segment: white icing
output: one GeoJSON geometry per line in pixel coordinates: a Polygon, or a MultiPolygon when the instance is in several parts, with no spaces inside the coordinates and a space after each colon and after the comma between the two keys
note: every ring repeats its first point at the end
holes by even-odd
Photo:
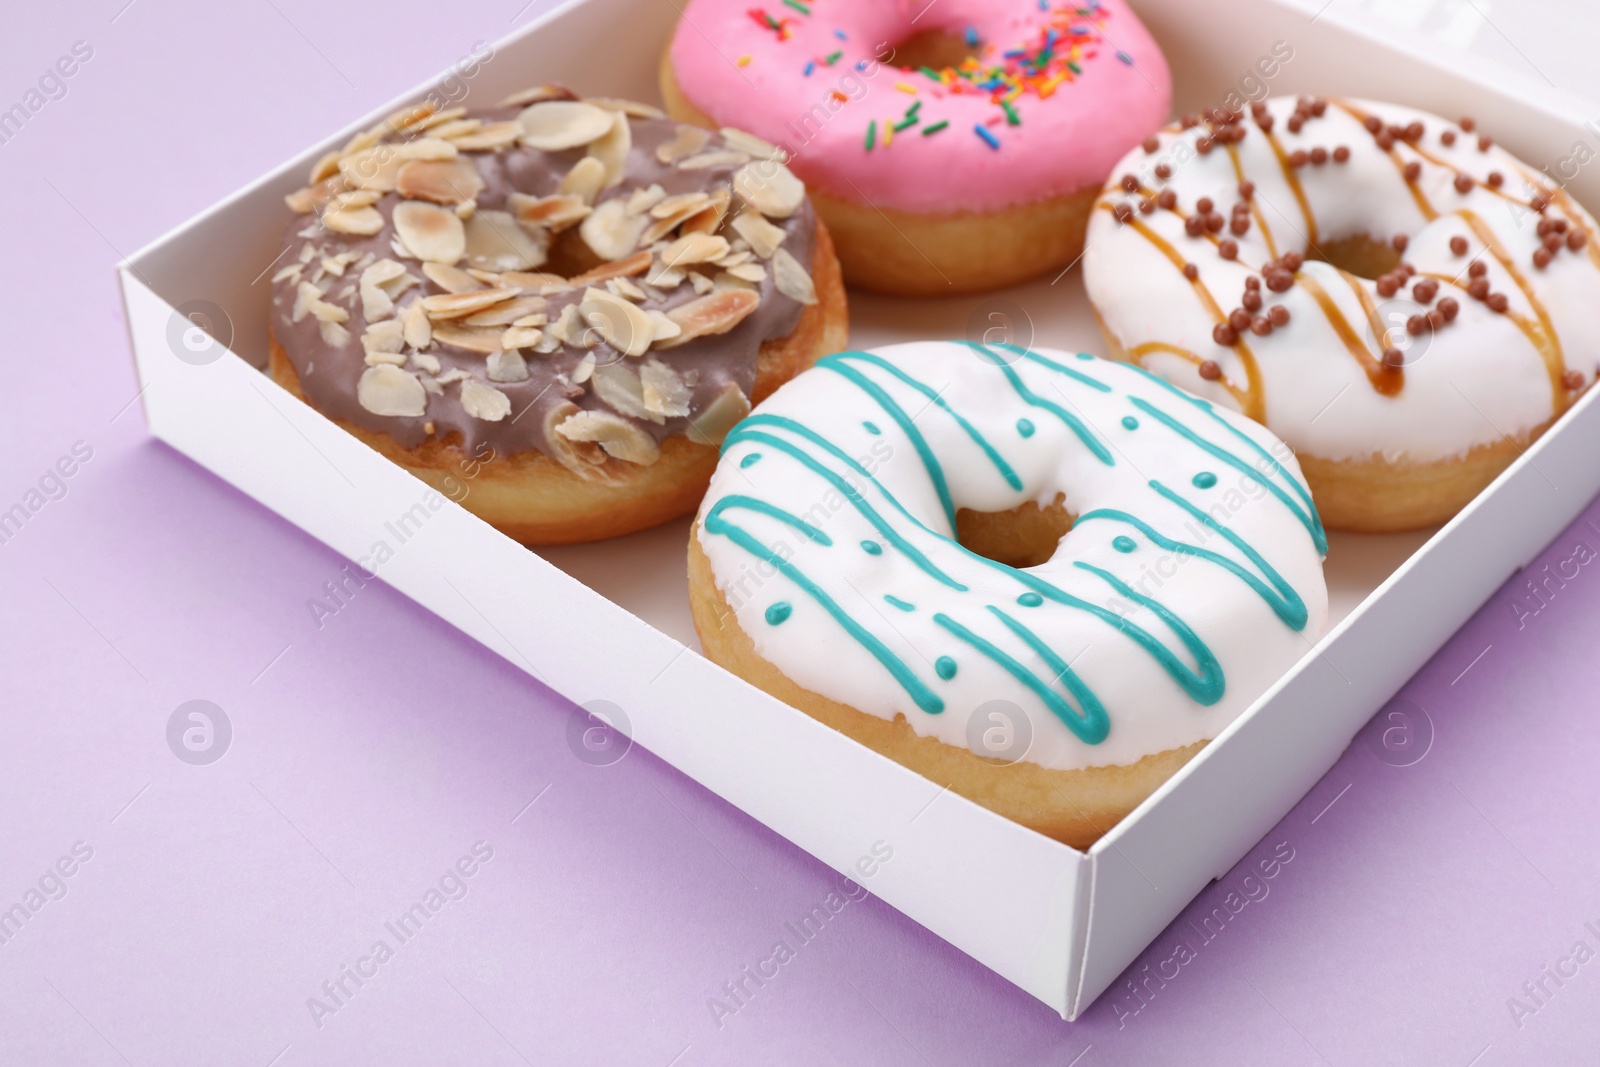
{"type": "Polygon", "coordinates": [[[1170,188],[1178,195],[1177,209],[1133,215],[1199,268],[1199,279],[1225,313],[1239,306],[1246,278],[1270,258],[1268,235],[1280,256],[1291,249],[1309,257],[1301,271],[1324,289],[1375,360],[1384,347],[1353,287],[1369,293],[1383,325],[1406,353],[1403,388],[1395,396],[1380,395],[1307,287],[1298,283],[1282,294],[1261,289],[1267,305],[1283,304],[1292,320],[1267,336],[1241,335],[1260,370],[1266,423],[1297,452],[1335,460],[1376,456],[1420,462],[1442,459],[1533,429],[1564,409],[1574,392],[1553,387],[1548,363],[1515,317],[1539,324],[1535,302],[1546,312],[1566,369],[1592,382],[1600,343],[1600,283],[1593,218],[1562,194],[1547,212],[1585,230],[1590,243],[1578,252],[1563,247],[1544,270],[1534,268],[1539,216],[1526,206],[1538,189],[1549,199],[1552,183],[1495,145],[1481,152],[1477,135],[1431,114],[1391,104],[1329,99],[1324,117],[1308,119],[1298,134],[1286,128],[1295,101],[1278,97],[1265,102],[1283,152],[1348,146],[1349,160],[1294,168],[1309,206],[1309,224],[1266,135],[1246,116],[1247,135],[1234,147],[1243,176],[1254,183],[1259,214],[1239,243],[1238,260],[1223,260],[1210,239],[1186,236],[1183,219],[1206,196],[1226,218],[1240,197],[1233,159],[1221,144],[1205,155],[1193,150],[1205,127],[1163,131],[1157,153],[1135,150],[1118,165],[1089,226],[1084,265],[1086,287],[1106,329],[1125,349],[1160,341],[1221,365],[1223,383],[1202,380],[1194,360],[1157,351],[1139,357],[1144,366],[1183,387],[1236,409],[1240,406],[1222,383],[1247,390],[1247,367],[1238,349],[1217,344],[1211,335],[1216,321],[1181,271],[1133,225],[1119,223],[1104,206],[1139,201],[1116,183],[1132,173],[1152,192],[1170,188]],[[1481,257],[1493,292],[1506,294],[1511,314],[1499,314],[1446,281],[1431,305],[1412,300],[1409,282],[1394,298],[1379,297],[1374,284],[1310,259],[1310,226],[1320,242],[1365,234],[1385,242],[1398,233],[1410,236],[1404,259],[1425,274],[1469,283],[1468,265],[1481,257]],[[1424,124],[1418,145],[1395,142],[1399,163],[1420,162],[1415,197],[1400,169],[1353,113],[1377,115],[1386,125],[1424,124]],[[1404,320],[1446,297],[1459,301],[1459,317],[1432,334],[1406,335],[1404,320]],[[1475,216],[1500,245],[1528,287],[1525,293],[1468,223],[1465,211],[1475,216]],[[1465,195],[1453,186],[1458,171],[1477,180],[1465,195]],[[1449,248],[1455,235],[1469,240],[1465,256],[1449,248]],[[1498,193],[1486,185],[1491,171],[1505,178],[1498,193]],[[1153,172],[1164,161],[1174,169],[1165,181],[1153,172]],[[1445,129],[1457,134],[1453,146],[1440,141],[1445,129]],[[1429,222],[1418,196],[1438,215],[1429,222]]]}
{"type": "Polygon", "coordinates": [[[1029,354],[950,343],[913,343],[828,358],[779,389],[731,434],[700,513],[697,536],[721,591],[759,654],[803,688],[885,719],[903,715],[917,734],[969,748],[969,721],[986,701],[1008,700],[1026,716],[1034,737],[1025,759],[1051,769],[1114,765],[1214,737],[1314,645],[1326,625],[1327,606],[1315,518],[1304,518],[1307,497],[1297,463],[1282,444],[1258,424],[1182,393],[1131,366],[1048,350],[1029,354]],[[1063,498],[1077,522],[1048,563],[1018,572],[973,555],[957,544],[931,472],[894,408],[921,436],[942,468],[953,507],[992,512],[1063,498]],[[1040,694],[936,620],[940,614],[997,646],[1074,706],[1083,707],[1050,659],[1058,656],[1103,706],[1110,730],[1097,744],[1080,739],[1040,694]],[[1116,618],[1143,628],[1191,670],[1202,662],[1151,604],[1140,603],[1083,565],[1099,568],[1181,620],[1216,658],[1224,684],[1214,704],[1198,702],[1116,618]],[[1274,571],[1303,605],[1300,629],[1289,624],[1248,581],[1211,559],[1162,548],[1125,520],[1088,516],[1105,508],[1130,513],[1164,537],[1215,553],[1260,580],[1274,571]],[[821,595],[831,599],[944,706],[937,714],[924,710],[884,663],[823,606],[821,595]],[[847,483],[905,542],[966,591],[939,581],[904,552],[827,478],[775,442],[785,442],[847,483]],[[1031,607],[1018,603],[1032,576],[1112,614],[1105,616],[1050,599],[1031,607]],[[1152,486],[1154,482],[1211,514],[1272,570],[1152,486]],[[831,543],[808,537],[793,525],[740,502],[758,500],[804,519],[831,543]],[[1051,654],[1041,655],[994,613],[995,607],[1032,630],[1051,654]],[[1235,467],[1161,420],[1163,415],[1243,463],[1235,467]],[[807,427],[861,465],[863,473],[795,428],[807,427]],[[977,439],[986,441],[1020,483],[1013,488],[977,439]],[[766,620],[769,607],[790,604],[793,614],[776,626],[766,620]],[[942,679],[935,664],[946,655],[958,664],[954,678],[942,679]],[[1040,360],[1048,360],[1108,387],[1104,392],[1040,360]],[[1108,463],[1061,416],[1077,419],[1108,463]],[[859,373],[888,403],[839,372],[859,373]],[[1192,480],[1204,471],[1216,475],[1216,484],[1200,489],[1192,480]],[[1002,359],[1035,402],[1014,385],[996,359],[1002,359]],[[786,561],[787,572],[761,556],[762,548],[786,561]],[[737,541],[729,525],[753,539],[756,551],[737,541]],[[924,385],[921,390],[894,374],[895,368],[924,385]],[[1118,538],[1131,538],[1133,551],[1118,551],[1118,538]],[[882,545],[881,555],[863,549],[864,540],[882,545]],[[915,606],[896,609],[886,595],[915,606]]]}

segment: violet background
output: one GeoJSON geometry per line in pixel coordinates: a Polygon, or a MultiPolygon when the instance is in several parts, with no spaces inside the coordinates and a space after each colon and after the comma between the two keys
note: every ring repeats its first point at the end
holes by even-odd
{"type": "MultiPolygon", "coordinates": [[[[114,262],[344,123],[551,5],[504,0],[445,8],[420,2],[109,0],[9,7],[0,39],[0,103],[9,106],[80,39],[94,55],[0,152],[0,306],[7,329],[0,509],[16,501],[80,440],[94,455],[0,552],[4,729],[0,737],[0,908],[9,906],[79,840],[94,854],[0,952],[0,1064],[283,1064],[369,1063],[906,1064],[1494,1064],[1592,1061],[1600,1044],[1600,961],[1589,962],[1518,1026],[1506,1003],[1581,939],[1599,950],[1600,849],[1596,849],[1600,568],[1588,565],[1524,620],[1512,606],[1533,571],[1600,543],[1600,505],[1508,584],[1400,694],[1426,746],[1385,750],[1373,726],[1243,864],[1205,892],[1125,976],[1137,982],[1184,938],[1198,953],[1143,1004],[1121,983],[1072,1025],[873,898],[849,906],[720,1028],[706,1003],[838,884],[838,876],[639,748],[603,768],[576,760],[565,741],[573,707],[385,586],[372,582],[319,630],[306,604],[344,565],[332,552],[145,435],[112,276],[114,262]],[[468,887],[318,1029],[305,1002],[388,932],[383,928],[480,839],[495,849],[468,887]],[[224,707],[235,734],[222,760],[200,768],[175,759],[164,734],[174,708],[199,697],[224,707]],[[1209,944],[1190,927],[1282,842],[1294,857],[1209,944]]],[[[1546,22],[1479,1],[1444,0],[1365,13],[1451,36],[1490,71],[1500,62],[1596,97],[1595,32],[1548,34],[1558,3],[1534,4],[1546,22]]]]}

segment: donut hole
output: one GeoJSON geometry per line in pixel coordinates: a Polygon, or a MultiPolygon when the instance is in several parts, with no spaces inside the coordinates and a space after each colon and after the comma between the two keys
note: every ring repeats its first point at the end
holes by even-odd
{"type": "Polygon", "coordinates": [[[1390,242],[1382,241],[1365,234],[1358,234],[1329,240],[1323,240],[1305,253],[1306,259],[1323,261],[1338,269],[1368,280],[1374,280],[1398,267],[1402,257],[1390,242]]]}
{"type": "Polygon", "coordinates": [[[969,509],[959,509],[956,516],[957,541],[970,551],[1010,567],[1023,568],[1038,566],[1048,561],[1058,548],[1061,540],[1072,527],[1073,517],[1066,509],[1062,497],[1058,496],[1055,502],[1045,508],[1032,501],[1005,512],[980,512],[969,509]]]}
{"type": "Polygon", "coordinates": [[[893,46],[892,65],[902,70],[915,71],[925,68],[937,71],[947,67],[959,67],[967,58],[976,58],[979,52],[962,37],[941,29],[929,29],[917,33],[904,39],[893,46]]]}

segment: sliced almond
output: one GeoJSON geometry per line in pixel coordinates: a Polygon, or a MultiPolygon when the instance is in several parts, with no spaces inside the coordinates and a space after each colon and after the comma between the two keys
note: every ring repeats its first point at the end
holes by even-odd
{"type": "Polygon", "coordinates": [[[749,262],[731,266],[727,268],[727,273],[737,279],[755,284],[764,281],[767,275],[766,268],[757,263],[749,262]]]}
{"type": "Polygon", "coordinates": [[[676,323],[659,310],[652,309],[645,312],[651,319],[654,327],[652,344],[662,348],[661,342],[677,337],[682,334],[682,328],[676,323]]]}
{"type": "Polygon", "coordinates": [[[511,406],[509,398],[499,390],[474,378],[468,378],[462,381],[460,391],[460,401],[463,409],[468,415],[483,421],[498,422],[510,414],[511,406]]]}
{"type": "Polygon", "coordinates": [[[649,294],[631,281],[624,275],[606,280],[605,284],[607,289],[626,299],[637,302],[643,302],[649,299],[649,294]]]}
{"type": "MultiPolygon", "coordinates": [[[[538,296],[521,296],[467,316],[461,321],[466,326],[507,326],[532,315],[546,306],[546,299],[538,296]]],[[[510,291],[520,293],[521,289],[514,289],[510,291]]]]}
{"type": "Polygon", "coordinates": [[[426,394],[420,381],[415,375],[389,363],[366,368],[358,381],[357,398],[361,406],[368,411],[380,416],[403,417],[421,416],[426,411],[426,394]]]}
{"type": "Polygon", "coordinates": [[[570,380],[576,384],[582,384],[589,381],[597,364],[596,357],[592,352],[584,356],[574,368],[570,375],[570,380]]]}
{"type": "Polygon", "coordinates": [[[578,197],[585,205],[592,205],[606,179],[607,172],[605,164],[599,159],[592,156],[586,156],[575,164],[561,180],[556,191],[560,195],[570,195],[578,197]]]}
{"type": "Polygon", "coordinates": [[[415,349],[423,349],[430,345],[432,338],[432,330],[430,321],[420,301],[415,301],[406,308],[400,317],[403,328],[403,336],[406,344],[415,349]]]}
{"type": "Polygon", "coordinates": [[[454,212],[444,207],[424,201],[405,200],[393,209],[393,219],[399,239],[415,258],[436,263],[455,264],[466,252],[466,236],[462,221],[454,212]]]}
{"type": "Polygon", "coordinates": [[[631,254],[649,221],[647,216],[627,216],[624,202],[619,198],[603,202],[581,223],[579,231],[586,244],[602,259],[608,261],[621,259],[631,254]]]}
{"type": "Polygon", "coordinates": [[[580,101],[560,100],[535,102],[520,113],[517,120],[522,128],[522,143],[546,151],[558,151],[587,145],[605,135],[613,128],[615,113],[580,101]]]}
{"type": "Polygon", "coordinates": [[[695,171],[723,167],[732,167],[748,162],[750,157],[746,153],[729,150],[717,150],[691,156],[677,162],[677,167],[682,170],[695,171]]]}
{"type": "Polygon", "coordinates": [[[809,274],[787,250],[779,249],[771,259],[771,263],[775,285],[779,292],[802,304],[811,305],[818,301],[813,281],[809,274]]]}
{"type": "Polygon", "coordinates": [[[333,199],[344,187],[342,178],[329,178],[285,196],[285,202],[290,209],[299,214],[304,214],[319,210],[333,199]]]}
{"type": "Polygon", "coordinates": [[[399,365],[405,363],[403,330],[399,320],[391,319],[368,326],[361,339],[368,366],[384,363],[399,365]]]}
{"type": "Polygon", "coordinates": [[[737,128],[723,127],[720,132],[724,140],[731,148],[761,159],[777,159],[781,162],[787,161],[782,150],[761,138],[737,128]]]}
{"type": "Polygon", "coordinates": [[[669,268],[679,268],[715,260],[727,254],[730,246],[725,238],[711,234],[701,233],[690,233],[676,240],[661,253],[662,263],[669,268]]]}
{"type": "Polygon", "coordinates": [[[599,445],[588,441],[573,441],[560,434],[560,427],[570,418],[580,413],[580,409],[570,402],[564,401],[552,406],[544,415],[543,427],[546,444],[552,456],[575,474],[588,479],[604,478],[603,468],[607,461],[607,455],[599,445]]]}
{"type": "Polygon", "coordinates": [[[582,197],[572,194],[559,194],[538,198],[515,193],[508,198],[508,206],[516,219],[521,225],[547,228],[553,233],[558,233],[580,222],[591,213],[591,209],[582,197]]]}
{"type": "Polygon", "coordinates": [[[494,151],[517,144],[524,130],[516,120],[483,124],[474,130],[453,135],[449,138],[460,151],[468,152],[494,151]]]}
{"type": "Polygon", "coordinates": [[[680,234],[696,233],[714,233],[721,225],[731,205],[731,196],[727,188],[722,188],[712,195],[710,203],[701,210],[683,221],[680,225],[680,234]]]}
{"type": "Polygon", "coordinates": [[[486,289],[461,293],[449,293],[423,297],[422,304],[430,319],[435,323],[462,318],[495,305],[512,300],[521,292],[518,288],[486,289]]]}
{"type": "Polygon", "coordinates": [[[329,151],[321,156],[313,165],[307,179],[309,185],[315,185],[339,172],[339,162],[342,154],[337,151],[329,151]]]}
{"type": "MultiPolygon", "coordinates": [[[[413,365],[424,371],[430,376],[438,374],[441,368],[441,364],[437,357],[425,352],[411,352],[410,358],[413,365]]],[[[427,380],[424,380],[424,387],[427,388],[427,380]]]]}
{"type": "Polygon", "coordinates": [[[348,343],[350,336],[349,330],[340,322],[336,321],[323,320],[318,323],[320,335],[324,344],[333,348],[341,348],[348,343]]]}
{"type": "Polygon", "coordinates": [[[450,160],[407,160],[400,169],[396,178],[395,189],[406,198],[451,205],[475,199],[483,189],[484,183],[475,165],[467,159],[458,158],[450,160]]]}
{"type": "Polygon", "coordinates": [[[711,278],[702,273],[690,272],[688,276],[696,293],[704,295],[712,292],[714,288],[711,278]]]}
{"type": "Polygon", "coordinates": [[[689,415],[692,392],[675,369],[656,359],[648,359],[639,368],[643,403],[656,422],[689,415]]]}
{"type": "Polygon", "coordinates": [[[746,241],[757,256],[763,259],[771,259],[786,237],[786,232],[783,228],[773,224],[758,212],[746,210],[741,212],[732,221],[731,226],[735,233],[746,241]]]}
{"type": "Polygon", "coordinates": [[[384,218],[375,208],[369,206],[326,211],[321,220],[324,227],[331,231],[358,236],[370,236],[378,233],[384,228],[384,218]]]}
{"type": "Polygon", "coordinates": [[[580,411],[564,421],[556,430],[559,435],[571,441],[597,443],[607,455],[620,460],[647,466],[656,462],[660,455],[659,444],[639,426],[610,413],[594,411],[580,411]]]}
{"type": "Polygon", "coordinates": [[[524,357],[513,349],[491,354],[487,357],[486,369],[489,380],[498,382],[516,382],[528,380],[529,374],[524,357]]]}
{"type": "Polygon", "coordinates": [[[465,252],[470,263],[481,269],[503,271],[536,268],[545,262],[548,250],[548,234],[543,230],[531,231],[519,225],[509,212],[483,210],[476,213],[465,223],[465,252]]]}
{"type": "Polygon", "coordinates": [[[708,294],[666,311],[666,316],[682,329],[682,334],[663,343],[658,347],[665,348],[676,347],[697,337],[725,333],[744,319],[759,305],[760,299],[756,292],[744,289],[727,289],[708,294]]]}
{"type": "Polygon", "coordinates": [[[442,289],[450,293],[462,293],[485,288],[484,284],[470,273],[457,267],[440,263],[424,263],[421,268],[423,274],[442,289]]]}
{"type": "Polygon", "coordinates": [[[686,125],[680,127],[673,139],[658,146],[656,150],[656,157],[661,163],[670,165],[678,160],[694,156],[710,141],[711,135],[704,129],[686,125]]]}
{"type": "MultiPolygon", "coordinates": [[[[456,142],[458,138],[477,132],[483,125],[483,120],[462,118],[433,127],[430,132],[431,136],[456,142]]],[[[516,129],[520,137],[520,125],[516,129]]],[[[458,151],[461,149],[458,143],[458,151]]]]}
{"type": "Polygon", "coordinates": [[[502,107],[520,107],[546,100],[571,100],[576,97],[570,90],[558,85],[542,85],[528,88],[511,94],[502,99],[497,106],[502,107]]]}
{"type": "Polygon", "coordinates": [[[447,140],[435,137],[422,137],[414,140],[401,142],[393,145],[380,146],[380,150],[386,149],[392,152],[395,157],[402,160],[445,160],[455,158],[458,154],[458,146],[447,140]]]}
{"type": "Polygon", "coordinates": [[[733,176],[732,183],[734,190],[744,202],[764,215],[774,218],[786,218],[798,211],[805,198],[805,187],[783,164],[773,160],[762,160],[745,165],[733,176]]]}
{"type": "Polygon", "coordinates": [[[596,395],[618,413],[626,416],[662,423],[664,419],[651,413],[644,403],[643,386],[637,372],[629,365],[621,363],[598,363],[592,376],[591,385],[596,395]]]}
{"type": "Polygon", "coordinates": [[[714,446],[721,445],[727,435],[751,410],[750,402],[738,385],[729,383],[705,409],[692,419],[685,435],[697,443],[714,446]]]}
{"type": "Polygon", "coordinates": [[[601,137],[591,143],[588,150],[589,156],[600,161],[605,169],[605,175],[601,189],[613,187],[622,180],[629,154],[632,148],[632,133],[628,116],[619,112],[612,112],[612,127],[601,137]]]}
{"type": "Polygon", "coordinates": [[[466,327],[450,322],[432,324],[432,341],[469,351],[486,354],[501,351],[502,347],[500,341],[502,331],[495,328],[480,328],[466,327]]]}
{"type": "Polygon", "coordinates": [[[578,309],[585,323],[597,333],[608,345],[628,356],[641,356],[650,346],[655,329],[648,315],[635,305],[604,290],[591,288],[586,290],[578,309]]]}
{"type": "Polygon", "coordinates": [[[570,279],[570,284],[575,287],[580,287],[597,284],[611,279],[639,275],[649,269],[652,262],[651,252],[641,251],[632,255],[600,266],[570,279]]]}
{"type": "Polygon", "coordinates": [[[629,214],[637,214],[652,210],[654,206],[666,198],[666,193],[662,186],[653,182],[650,186],[637,190],[629,197],[626,209],[629,214]]]}
{"type": "Polygon", "coordinates": [[[430,101],[423,101],[390,114],[384,121],[386,126],[397,133],[426,121],[435,113],[437,105],[430,101]]]}
{"type": "Polygon", "coordinates": [[[583,346],[583,335],[587,332],[578,316],[578,305],[573,303],[564,305],[556,320],[551,324],[546,332],[546,339],[553,338],[557,343],[578,346],[583,346]]]}
{"type": "Polygon", "coordinates": [[[505,330],[500,341],[502,348],[508,351],[523,348],[535,348],[543,338],[543,331],[534,327],[513,326],[505,330]]]}
{"type": "Polygon", "coordinates": [[[388,318],[394,308],[393,297],[386,287],[386,283],[391,283],[406,273],[404,266],[395,260],[385,258],[374,263],[364,270],[360,277],[359,288],[363,306],[363,316],[369,323],[388,318]]]}
{"type": "Polygon", "coordinates": [[[415,129],[419,131],[428,130],[453,122],[465,116],[467,110],[463,105],[435,112],[420,122],[415,124],[415,129]]]}
{"type": "Polygon", "coordinates": [[[619,112],[632,117],[650,119],[662,119],[667,117],[661,109],[640,102],[621,98],[587,97],[586,102],[605,109],[619,112]]]}
{"type": "Polygon", "coordinates": [[[396,186],[398,171],[409,161],[398,156],[393,145],[378,145],[363,151],[346,155],[339,160],[339,173],[350,188],[375,190],[381,192],[393,190],[396,186]]]}

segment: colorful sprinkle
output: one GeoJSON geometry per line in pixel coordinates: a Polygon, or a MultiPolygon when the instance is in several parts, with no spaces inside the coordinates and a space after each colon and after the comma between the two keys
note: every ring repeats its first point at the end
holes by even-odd
{"type": "Polygon", "coordinates": [[[902,131],[918,123],[917,117],[912,116],[897,123],[895,123],[889,128],[894,131],[902,131]]]}
{"type": "Polygon", "coordinates": [[[748,54],[745,54],[740,56],[736,62],[739,67],[744,67],[749,65],[752,61],[752,56],[748,54]]]}
{"type": "Polygon", "coordinates": [[[1117,58],[1126,65],[1132,65],[1133,61],[1131,57],[1126,53],[1120,50],[1119,49],[1116,53],[1117,58]]]}
{"type": "Polygon", "coordinates": [[[1009,101],[1003,100],[999,103],[1005,113],[1006,119],[1008,124],[1014,126],[1020,125],[1022,120],[1009,101]]]}
{"type": "Polygon", "coordinates": [[[946,119],[930,125],[923,128],[922,132],[923,136],[931,135],[944,129],[950,124],[946,119]]]}
{"type": "Polygon", "coordinates": [[[873,150],[876,144],[877,122],[875,119],[869,121],[866,132],[865,139],[865,149],[869,152],[873,150]]]}
{"type": "Polygon", "coordinates": [[[785,5],[809,17],[812,13],[809,7],[797,0],[781,0],[785,5]]]}
{"type": "Polygon", "coordinates": [[[835,65],[844,54],[842,50],[833,52],[824,58],[825,65],[830,66],[835,65]]]}
{"type": "Polygon", "coordinates": [[[804,76],[809,77],[813,74],[816,65],[814,61],[808,61],[803,70],[804,76]]]}
{"type": "Polygon", "coordinates": [[[918,91],[916,87],[909,84],[903,81],[894,82],[894,88],[902,92],[915,95],[918,91]]]}
{"type": "Polygon", "coordinates": [[[848,40],[846,33],[841,29],[833,29],[833,35],[838,39],[842,41],[848,40]]]}
{"type": "Polygon", "coordinates": [[[997,138],[981,125],[976,125],[974,129],[978,136],[988,144],[991,149],[998,150],[1001,146],[997,138]]]}

